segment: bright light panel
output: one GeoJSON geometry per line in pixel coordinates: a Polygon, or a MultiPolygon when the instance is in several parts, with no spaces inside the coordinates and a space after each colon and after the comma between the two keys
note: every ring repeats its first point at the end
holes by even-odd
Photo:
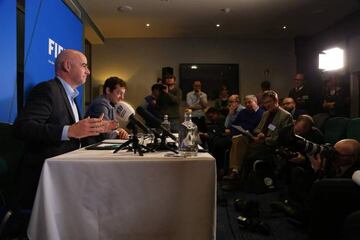
{"type": "Polygon", "coordinates": [[[340,69],[344,67],[344,50],[340,48],[331,48],[333,49],[329,49],[322,52],[324,53],[319,54],[319,69],[321,69],[325,71],[331,71],[340,69]]]}

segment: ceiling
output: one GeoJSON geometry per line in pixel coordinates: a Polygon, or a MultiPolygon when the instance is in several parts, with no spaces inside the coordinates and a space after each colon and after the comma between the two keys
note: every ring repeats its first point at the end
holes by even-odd
{"type": "Polygon", "coordinates": [[[291,38],[298,36],[311,35],[325,29],[346,16],[353,13],[359,9],[359,0],[354,0],[76,0],[84,9],[105,38],[192,38],[196,37],[215,38],[291,38]],[[133,11],[117,11],[120,6],[130,6],[133,11]],[[151,27],[145,27],[148,22],[151,27]],[[220,23],[220,27],[215,26],[220,23]],[[283,26],[287,27],[284,31],[283,26]]]}

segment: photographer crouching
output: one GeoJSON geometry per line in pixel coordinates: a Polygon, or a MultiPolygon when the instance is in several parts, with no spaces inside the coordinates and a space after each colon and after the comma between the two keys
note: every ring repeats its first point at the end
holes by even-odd
{"type": "Polygon", "coordinates": [[[313,169],[321,174],[324,173],[325,178],[313,184],[310,195],[308,208],[309,224],[309,239],[327,239],[331,240],[340,239],[359,239],[360,235],[359,228],[360,224],[359,219],[359,214],[357,214],[356,226],[349,230],[349,225],[353,225],[354,221],[344,225],[345,220],[349,215],[355,211],[360,210],[360,187],[351,179],[355,171],[360,169],[359,163],[360,143],[353,139],[345,139],[337,142],[334,146],[336,152],[333,158],[331,157],[330,163],[326,163],[327,159],[325,157],[325,165],[321,163],[324,161],[317,155],[310,157],[313,169]],[[326,172],[326,164],[332,165],[326,172]]]}
{"type": "Polygon", "coordinates": [[[351,178],[355,171],[360,169],[359,159],[360,147],[360,143],[353,139],[344,139],[339,141],[333,146],[316,144],[305,139],[295,134],[293,129],[280,135],[284,143],[292,149],[308,156],[313,170],[312,174],[307,176],[313,181],[310,192],[304,202],[305,208],[296,213],[297,217],[302,216],[301,220],[309,223],[309,239],[343,239],[344,235],[348,239],[354,239],[353,234],[348,231],[343,232],[344,221],[348,215],[356,210],[360,210],[360,187],[351,180],[351,178]]]}
{"type": "Polygon", "coordinates": [[[287,204],[290,200],[292,204],[298,205],[304,202],[305,197],[307,196],[313,182],[317,178],[312,168],[309,158],[303,150],[302,145],[298,146],[296,144],[296,140],[294,135],[303,137],[300,139],[306,139],[313,143],[320,144],[324,144],[324,138],[320,130],[314,127],[314,122],[311,116],[307,115],[300,115],[293,125],[288,126],[280,131],[279,141],[281,146],[276,151],[279,156],[283,159],[282,163],[278,170],[280,175],[285,178],[287,186],[288,186],[287,191],[281,193],[281,197],[287,204]]]}

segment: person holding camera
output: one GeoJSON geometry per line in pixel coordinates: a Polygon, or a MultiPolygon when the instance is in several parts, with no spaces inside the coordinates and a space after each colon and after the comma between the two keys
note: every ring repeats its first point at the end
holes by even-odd
{"type": "Polygon", "coordinates": [[[167,75],[163,80],[163,85],[164,83],[165,87],[159,96],[158,101],[161,116],[168,115],[168,118],[171,124],[171,132],[178,132],[179,120],[180,112],[181,94],[182,96],[181,91],[180,89],[176,87],[176,79],[174,75],[167,75]]]}
{"type": "Polygon", "coordinates": [[[311,165],[313,169],[317,174],[319,178],[351,178],[353,173],[360,168],[359,156],[360,150],[360,144],[357,140],[353,139],[344,139],[337,142],[334,146],[334,151],[329,154],[317,154],[310,157],[311,165]]]}
{"type": "Polygon", "coordinates": [[[160,111],[158,101],[158,99],[162,91],[166,89],[166,86],[160,83],[155,83],[157,84],[153,84],[151,88],[151,94],[147,96],[144,98],[144,102],[142,106],[153,115],[159,119],[161,119],[160,111]]]}
{"type": "Polygon", "coordinates": [[[354,239],[359,236],[352,236],[351,232],[343,232],[344,222],[347,216],[355,211],[360,210],[360,187],[351,180],[356,170],[360,170],[360,163],[359,159],[360,149],[360,144],[357,140],[351,139],[344,139],[337,142],[334,146],[335,154],[331,157],[321,158],[321,153],[315,156],[310,158],[314,170],[321,175],[326,177],[314,183],[311,190],[307,213],[309,221],[309,239],[343,239],[343,235],[347,236],[347,239],[354,239]]]}

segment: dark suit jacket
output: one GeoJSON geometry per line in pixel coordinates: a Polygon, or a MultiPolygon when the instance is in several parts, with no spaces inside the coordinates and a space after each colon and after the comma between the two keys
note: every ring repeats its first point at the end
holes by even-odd
{"type": "Polygon", "coordinates": [[[45,159],[80,148],[80,140],[74,139],[63,141],[61,139],[62,131],[64,126],[74,124],[75,120],[69,101],[64,88],[59,79],[55,79],[40,83],[31,90],[22,113],[16,119],[14,125],[15,135],[25,142],[25,147],[24,158],[21,164],[18,180],[16,184],[16,191],[11,204],[16,208],[20,207],[31,208],[35,195],[43,164],[45,159]]]}
{"type": "Polygon", "coordinates": [[[66,141],[61,141],[62,130],[65,125],[70,125],[75,123],[75,119],[68,99],[65,91],[59,79],[55,78],[55,79],[40,83],[31,90],[22,113],[17,118],[15,122],[15,135],[25,142],[25,149],[24,164],[41,167],[45,159],[77,149],[80,147],[80,141],[77,139],[73,139],[66,141]]]}

